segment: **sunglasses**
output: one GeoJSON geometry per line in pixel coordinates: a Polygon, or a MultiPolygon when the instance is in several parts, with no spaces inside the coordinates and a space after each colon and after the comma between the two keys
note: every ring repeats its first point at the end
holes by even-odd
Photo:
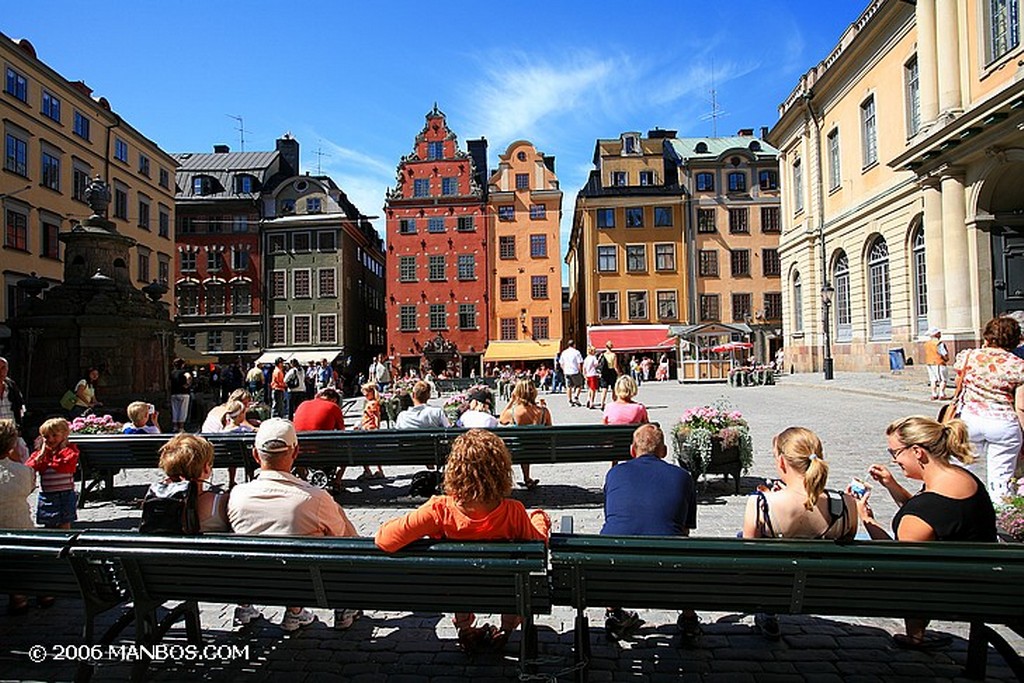
{"type": "Polygon", "coordinates": [[[915,443],[910,445],[906,445],[902,447],[897,449],[893,449],[889,448],[886,449],[890,455],[893,461],[895,461],[901,453],[909,449],[914,447],[915,443]]]}

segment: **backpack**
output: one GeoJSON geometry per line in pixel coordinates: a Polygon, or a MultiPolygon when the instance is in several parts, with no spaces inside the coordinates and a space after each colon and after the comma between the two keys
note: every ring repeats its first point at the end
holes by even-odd
{"type": "Polygon", "coordinates": [[[443,473],[439,470],[426,470],[415,473],[412,477],[409,489],[409,495],[412,496],[428,498],[436,494],[442,493],[443,473]]]}
{"type": "Polygon", "coordinates": [[[285,380],[286,387],[290,389],[298,389],[303,383],[303,378],[296,368],[291,368],[286,375],[285,380]]]}
{"type": "Polygon", "coordinates": [[[162,481],[151,485],[143,501],[141,525],[139,529],[140,533],[171,535],[194,535],[200,533],[200,527],[198,509],[199,491],[197,481],[162,481]]]}
{"type": "Polygon", "coordinates": [[[599,373],[604,374],[608,369],[608,363],[605,354],[601,353],[598,358],[598,362],[597,366],[599,373]]]}

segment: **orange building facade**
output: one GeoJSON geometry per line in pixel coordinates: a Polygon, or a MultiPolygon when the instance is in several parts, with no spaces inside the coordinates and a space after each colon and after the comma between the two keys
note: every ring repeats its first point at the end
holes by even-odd
{"type": "Polygon", "coordinates": [[[554,157],[546,156],[527,141],[518,141],[511,144],[500,158],[498,168],[490,177],[487,209],[490,232],[488,286],[492,303],[487,313],[489,317],[489,337],[485,362],[552,360],[560,348],[563,334],[561,261],[559,231],[563,196],[554,169],[554,157]]]}

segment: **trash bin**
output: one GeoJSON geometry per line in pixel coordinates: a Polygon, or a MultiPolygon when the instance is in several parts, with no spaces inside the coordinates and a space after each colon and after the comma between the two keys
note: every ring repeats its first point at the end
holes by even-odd
{"type": "Polygon", "coordinates": [[[902,372],[906,366],[904,348],[897,348],[895,349],[890,349],[889,352],[890,368],[891,372],[902,372]]]}

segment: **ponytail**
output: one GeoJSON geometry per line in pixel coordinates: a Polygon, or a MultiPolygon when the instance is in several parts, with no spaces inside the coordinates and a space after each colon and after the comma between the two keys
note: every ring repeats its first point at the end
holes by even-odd
{"type": "Polygon", "coordinates": [[[969,465],[973,463],[976,459],[969,437],[969,433],[966,423],[959,419],[955,419],[943,425],[943,435],[945,438],[945,444],[948,454],[956,458],[964,464],[969,465]]]}
{"type": "Polygon", "coordinates": [[[962,420],[956,419],[944,424],[926,416],[911,416],[895,421],[887,427],[886,436],[896,434],[901,444],[921,446],[928,452],[930,457],[948,465],[952,457],[964,464],[972,464],[976,459],[967,426],[962,420]]]}
{"type": "Polygon", "coordinates": [[[804,483],[807,496],[804,506],[808,511],[812,510],[816,506],[818,499],[826,487],[829,467],[822,457],[815,453],[806,456],[807,462],[806,470],[804,474],[804,483]]]}

